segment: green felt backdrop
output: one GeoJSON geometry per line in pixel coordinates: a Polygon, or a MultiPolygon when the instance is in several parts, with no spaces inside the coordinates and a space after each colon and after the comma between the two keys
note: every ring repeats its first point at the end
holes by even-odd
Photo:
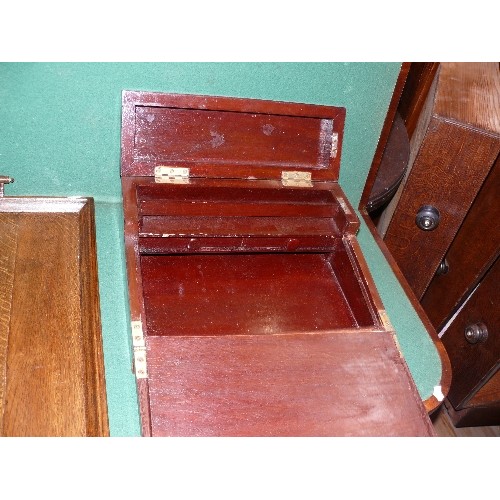
{"type": "MultiPolygon", "coordinates": [[[[0,173],[13,176],[17,181],[6,188],[8,195],[70,195],[93,196],[96,201],[98,256],[105,363],[111,434],[117,436],[140,435],[135,383],[130,368],[130,345],[128,327],[127,290],[124,271],[120,168],[121,91],[125,89],[233,96],[345,106],[347,110],[341,165],[340,183],[354,206],[358,205],[400,68],[400,63],[1,63],[0,68],[0,173]]],[[[441,366],[435,348],[367,229],[362,225],[359,238],[377,285],[422,398],[430,396],[441,375],[441,366]]]]}

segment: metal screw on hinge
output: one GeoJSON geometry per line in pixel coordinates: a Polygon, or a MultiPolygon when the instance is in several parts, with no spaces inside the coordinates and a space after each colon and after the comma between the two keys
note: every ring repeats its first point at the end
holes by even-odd
{"type": "Polygon", "coordinates": [[[467,341],[471,344],[481,343],[486,341],[488,337],[488,331],[486,325],[480,322],[479,323],[471,324],[467,325],[464,331],[465,337],[467,341]]]}

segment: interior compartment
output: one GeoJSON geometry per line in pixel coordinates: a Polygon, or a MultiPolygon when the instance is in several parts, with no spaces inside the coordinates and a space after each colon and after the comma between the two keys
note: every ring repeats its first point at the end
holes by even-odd
{"type": "Polygon", "coordinates": [[[249,187],[239,184],[212,186],[202,182],[186,184],[157,184],[139,185],[137,189],[139,212],[139,249],[145,312],[149,336],[254,335],[315,332],[378,326],[378,319],[360,276],[358,265],[339,228],[345,226],[345,215],[333,193],[326,189],[297,189],[274,185],[249,187]]]}
{"type": "MultiPolygon", "coordinates": [[[[166,256],[141,256],[141,264],[145,310],[147,321],[148,335],[260,335],[310,332],[316,333],[339,329],[373,326],[376,322],[368,303],[352,305],[352,300],[343,291],[328,254],[314,253],[271,253],[267,254],[230,254],[166,256]]],[[[350,286],[359,289],[360,285],[351,272],[354,282],[350,286]]]]}

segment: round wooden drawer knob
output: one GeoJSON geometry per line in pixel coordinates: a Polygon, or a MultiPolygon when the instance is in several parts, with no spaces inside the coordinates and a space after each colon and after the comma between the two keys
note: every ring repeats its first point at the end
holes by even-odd
{"type": "Polygon", "coordinates": [[[434,207],[429,205],[423,205],[419,210],[417,214],[415,222],[420,229],[427,231],[434,230],[438,226],[440,219],[440,214],[438,210],[434,207]]]}
{"type": "Polygon", "coordinates": [[[487,341],[488,336],[488,331],[486,325],[483,323],[478,323],[474,324],[471,324],[466,327],[464,332],[466,340],[471,344],[474,344],[487,341]]]}

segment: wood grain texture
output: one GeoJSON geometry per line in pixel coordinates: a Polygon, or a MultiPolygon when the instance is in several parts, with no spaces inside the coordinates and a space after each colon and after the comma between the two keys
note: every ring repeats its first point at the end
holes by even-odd
{"type": "Polygon", "coordinates": [[[449,119],[482,130],[491,132],[500,135],[500,72],[498,62],[484,62],[480,63],[466,62],[442,62],[440,66],[440,84],[436,96],[435,113],[445,119],[449,119]]]}
{"type": "MultiPolygon", "coordinates": [[[[398,109],[402,104],[403,100],[408,103],[408,98],[403,96],[407,87],[407,78],[414,81],[409,73],[415,63],[403,63],[381,134],[360,203],[359,210],[372,236],[379,247],[427,331],[437,350],[441,361],[442,373],[440,384],[444,396],[448,392],[451,382],[451,367],[449,359],[443,344],[412,289],[399,267],[397,262],[382,238],[386,228],[385,226],[381,227],[379,232],[366,208],[368,203],[389,138],[398,109]]],[[[421,95],[425,95],[424,101],[419,104],[415,103],[411,105],[411,109],[422,109],[425,105],[430,111],[434,98],[435,88],[424,91],[421,95]]],[[[434,412],[442,403],[433,395],[423,402],[429,414],[434,412]]],[[[410,105],[405,108],[401,108],[406,123],[410,113],[410,105]]],[[[415,148],[413,148],[413,157],[410,150],[410,157],[407,163],[412,164],[415,159],[415,148]]],[[[424,121],[420,121],[420,129],[425,130],[429,124],[424,121]]],[[[401,184],[395,197],[399,199],[403,186],[401,184]]],[[[420,134],[422,138],[415,139],[420,143],[424,136],[423,130],[420,134]]],[[[393,212],[389,215],[385,220],[389,220],[393,212]]],[[[363,273],[370,273],[366,268],[363,273]]],[[[376,292],[372,297],[379,297],[376,292]]],[[[414,85],[409,81],[408,86],[414,85]]]]}
{"type": "Polygon", "coordinates": [[[337,107],[295,103],[287,103],[250,99],[124,91],[122,101],[122,150],[121,171],[123,176],[138,176],[153,175],[154,166],[162,165],[190,167],[190,177],[280,179],[282,170],[295,170],[312,171],[314,179],[337,180],[339,172],[345,109],[337,107]],[[336,153],[332,155],[333,133],[339,134],[336,153]]]}
{"type": "Polygon", "coordinates": [[[448,273],[434,276],[421,301],[423,307],[436,329],[440,331],[444,325],[481,279],[500,253],[500,231],[492,229],[492,221],[500,220],[500,205],[498,198],[500,191],[500,157],[498,157],[445,256],[449,269],[448,273]]]}
{"type": "Polygon", "coordinates": [[[5,407],[5,392],[7,380],[7,355],[11,313],[17,243],[18,238],[19,226],[14,218],[7,214],[0,213],[0,226],[1,230],[0,241],[0,342],[0,429],[2,429],[3,416],[5,407]]]}
{"type": "MultiPolygon", "coordinates": [[[[0,215],[2,228],[0,249],[11,253],[15,264],[9,271],[12,275],[12,292],[8,322],[8,346],[6,359],[2,366],[6,373],[5,393],[0,433],[5,436],[92,436],[109,435],[102,354],[95,246],[95,236],[92,201],[77,200],[68,212],[45,213],[37,206],[30,214],[29,205],[49,205],[50,199],[35,201],[25,198],[19,200],[20,213],[5,212],[3,206],[0,215]],[[2,229],[16,226],[15,245],[2,229]]],[[[10,209],[14,208],[16,199],[8,199],[10,209]]]]}
{"type": "Polygon", "coordinates": [[[433,425],[437,435],[440,437],[500,437],[500,425],[492,426],[471,426],[455,427],[449,413],[453,412],[448,403],[441,406],[440,409],[432,418],[433,425]]]}
{"type": "Polygon", "coordinates": [[[374,187],[379,171],[384,152],[386,148],[396,115],[399,102],[411,64],[405,61],[401,67],[388,110],[374,156],[367,178],[360,201],[359,208],[364,209],[368,205],[369,199],[374,187]]]}
{"type": "Polygon", "coordinates": [[[333,334],[260,336],[176,337],[149,337],[147,341],[152,428],[152,436],[429,436],[435,434],[414,386],[409,385],[408,374],[390,333],[339,333],[333,334]]]}
{"type": "Polygon", "coordinates": [[[354,237],[360,222],[337,182],[340,149],[326,161],[325,150],[331,150],[329,119],[341,143],[345,110],[339,108],[241,99],[125,92],[123,97],[122,158],[126,250],[132,321],[142,321],[147,351],[148,379],[138,379],[143,435],[433,435],[433,431],[413,381],[394,341],[392,329],[383,319],[385,312],[354,237]],[[189,184],[154,184],[153,166],[170,155],[191,168],[189,184]],[[313,180],[312,188],[286,187],[278,180],[280,169],[310,169],[313,180]],[[284,148],[279,137],[272,137],[273,155],[265,144],[275,131],[288,137],[299,136],[284,148]],[[315,246],[320,239],[329,238],[332,244],[315,246]],[[221,148],[216,154],[207,148],[221,148]],[[245,243],[236,249],[236,240],[245,243]]]}
{"type": "MultiPolygon", "coordinates": [[[[491,377],[476,393],[470,400],[467,404],[468,407],[485,406],[485,407],[492,404],[500,405],[500,366],[497,366],[495,373],[491,377]]],[[[498,425],[500,425],[500,421],[499,419],[498,425]]]]}
{"type": "Polygon", "coordinates": [[[479,190],[485,178],[500,152],[500,137],[495,137],[446,122],[439,118],[432,117],[427,133],[403,190],[397,208],[391,220],[384,239],[418,298],[421,299],[437,268],[452,242],[479,190]],[[431,205],[437,208],[441,217],[438,227],[432,231],[423,231],[416,226],[415,219],[419,209],[422,205],[431,205]]]}
{"type": "Polygon", "coordinates": [[[434,106],[436,90],[438,81],[437,75],[431,85],[424,102],[413,133],[410,138],[410,153],[408,163],[403,180],[400,184],[395,194],[383,211],[377,223],[377,229],[381,236],[385,237],[388,226],[397,208],[403,191],[414,164],[416,160],[427,131],[431,119],[434,106]]]}
{"type": "Polygon", "coordinates": [[[489,63],[477,65],[442,63],[429,95],[411,143],[410,165],[407,177],[387,210],[387,216],[382,216],[380,227],[386,243],[418,298],[422,298],[439,264],[447,251],[488,173],[492,167],[500,151],[500,134],[498,128],[490,125],[498,120],[500,81],[498,68],[494,71],[489,63]],[[441,215],[439,226],[434,231],[421,231],[414,222],[419,208],[424,205],[431,205],[437,208],[441,215]],[[487,119],[478,119],[479,114],[491,117],[487,119]]]}
{"type": "Polygon", "coordinates": [[[397,112],[394,120],[375,181],[366,207],[367,211],[372,212],[379,208],[384,206],[394,195],[404,177],[409,160],[410,148],[407,132],[401,117],[397,112]]]}
{"type": "Polygon", "coordinates": [[[411,64],[399,104],[398,109],[404,121],[409,137],[412,137],[418,122],[419,117],[422,110],[433,81],[440,64],[435,62],[413,62],[411,64]]]}
{"type": "Polygon", "coordinates": [[[447,397],[457,411],[466,406],[471,398],[500,367],[500,309],[499,305],[500,289],[500,260],[497,260],[468,301],[460,311],[442,337],[443,342],[451,360],[453,375],[453,382],[447,397]],[[486,341],[473,344],[467,342],[464,332],[467,325],[483,322],[488,328],[488,337],[486,341]]]}
{"type": "Polygon", "coordinates": [[[456,410],[448,400],[445,400],[446,408],[451,421],[455,428],[459,429],[466,428],[468,429],[467,435],[477,435],[478,430],[472,431],[472,429],[480,429],[488,426],[490,431],[488,435],[500,435],[500,402],[498,401],[489,404],[468,406],[460,410],[456,410]]]}
{"type": "MultiPolygon", "coordinates": [[[[419,318],[421,320],[437,350],[441,361],[442,373],[440,382],[442,393],[446,396],[450,388],[452,377],[451,364],[445,348],[434,327],[430,321],[426,313],[399,267],[397,262],[378,232],[366,210],[361,210],[360,212],[368,227],[372,235],[390,266],[406,295],[407,295],[419,318]]],[[[442,403],[433,395],[423,402],[426,408],[429,413],[435,412],[442,403]]]]}

